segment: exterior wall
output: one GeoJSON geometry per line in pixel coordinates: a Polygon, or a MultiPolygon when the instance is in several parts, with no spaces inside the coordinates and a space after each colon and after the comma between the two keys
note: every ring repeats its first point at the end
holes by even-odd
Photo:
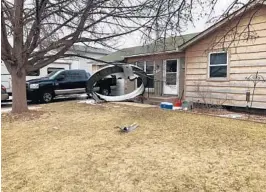
{"type": "MultiPolygon", "coordinates": [[[[224,42],[224,46],[220,43],[216,44],[220,38],[239,21],[239,18],[228,22],[226,26],[223,26],[214,33],[213,33],[206,38],[199,41],[187,48],[186,52],[185,91],[185,99],[190,100],[204,102],[203,96],[208,103],[217,104],[221,104],[233,106],[246,107],[246,93],[248,89],[252,93],[253,83],[244,79],[258,71],[266,80],[266,9],[264,6],[262,9],[256,12],[252,10],[241,19],[237,29],[239,33],[243,32],[242,35],[238,34],[239,39],[232,40],[233,36],[232,34],[228,33],[224,42]],[[224,51],[224,50],[228,52],[228,68],[227,79],[221,80],[215,80],[208,78],[208,54],[213,51],[224,51]],[[257,38],[247,41],[246,38],[247,32],[245,31],[252,15],[254,15],[250,25],[251,35],[257,38]],[[221,47],[226,47],[225,49],[221,47]]],[[[257,86],[254,97],[253,108],[266,108],[266,83],[260,82],[257,86]]]]}
{"type": "Polygon", "coordinates": [[[102,65],[97,64],[93,64],[91,65],[92,67],[92,74],[99,70],[100,69],[106,66],[108,65],[106,65],[100,64],[102,65]]]}
{"type": "Polygon", "coordinates": [[[158,96],[164,95],[163,94],[163,82],[160,80],[163,80],[163,60],[158,60],[160,59],[156,60],[155,61],[155,67],[156,69],[154,77],[155,80],[154,85],[154,94],[158,96]],[[156,81],[157,80],[159,81],[156,81]]]}
{"type": "MultiPolygon", "coordinates": [[[[150,55],[127,58],[126,61],[128,63],[134,64],[139,61],[154,61],[155,65],[155,71],[154,76],[155,80],[154,85],[154,90],[151,92],[156,96],[162,96],[163,94],[163,70],[164,70],[163,66],[164,60],[176,59],[180,59],[181,57],[181,67],[183,62],[184,65],[184,63],[185,53],[175,52],[177,53],[167,53],[154,55],[150,55]]],[[[179,79],[179,93],[175,94],[178,95],[182,95],[183,90],[184,86],[184,68],[183,66],[183,70],[180,70],[179,79]]],[[[128,93],[129,92],[131,92],[134,88],[135,90],[135,84],[133,83],[126,85],[128,93]]]]}
{"type": "MultiPolygon", "coordinates": [[[[72,61],[71,69],[83,69],[92,74],[93,73],[93,69],[92,68],[94,62],[95,64],[95,61],[86,59],[84,58],[77,58],[77,60],[73,62],[72,61]]],[[[97,59],[102,57],[106,55],[107,54],[101,53],[94,53],[80,52],[80,54],[85,56],[97,59]]]]}
{"type": "Polygon", "coordinates": [[[184,87],[185,79],[185,58],[181,58],[180,61],[180,69],[179,84],[179,95],[180,99],[182,97],[183,99],[184,95],[184,89],[185,85],[184,87]]]}

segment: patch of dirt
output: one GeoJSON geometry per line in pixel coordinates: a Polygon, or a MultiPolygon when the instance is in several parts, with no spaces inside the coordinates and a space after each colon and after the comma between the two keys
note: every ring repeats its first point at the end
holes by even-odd
{"type": "MultiPolygon", "coordinates": [[[[260,115],[250,114],[243,112],[235,112],[224,109],[214,108],[193,108],[192,112],[195,113],[211,115],[221,117],[222,114],[224,118],[226,116],[224,115],[236,114],[241,116],[235,119],[240,119],[245,120],[258,122],[262,123],[266,123],[266,116],[264,115],[260,115]]],[[[228,117],[226,118],[231,118],[229,117],[228,117]]]]}
{"type": "Polygon", "coordinates": [[[123,105],[132,106],[146,108],[151,108],[156,107],[158,106],[147,104],[145,104],[133,102],[111,102],[114,104],[123,105]]]}
{"type": "Polygon", "coordinates": [[[38,110],[29,110],[28,112],[20,113],[22,114],[6,113],[2,113],[1,116],[3,122],[6,123],[4,122],[8,122],[12,123],[10,122],[21,121],[29,121],[35,119],[37,119],[44,115],[46,112],[38,110]]]}
{"type": "Polygon", "coordinates": [[[223,115],[230,114],[232,113],[226,110],[227,109],[223,109],[209,108],[211,109],[205,108],[193,108],[193,109],[192,111],[196,113],[212,114],[215,115],[223,115]]]}

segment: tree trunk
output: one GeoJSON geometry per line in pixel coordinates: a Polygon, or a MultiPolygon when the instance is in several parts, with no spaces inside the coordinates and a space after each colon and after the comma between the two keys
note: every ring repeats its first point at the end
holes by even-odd
{"type": "Polygon", "coordinates": [[[21,70],[21,72],[17,73],[16,67],[11,70],[12,84],[12,113],[22,113],[28,111],[26,93],[26,74],[25,70],[21,70]]]}

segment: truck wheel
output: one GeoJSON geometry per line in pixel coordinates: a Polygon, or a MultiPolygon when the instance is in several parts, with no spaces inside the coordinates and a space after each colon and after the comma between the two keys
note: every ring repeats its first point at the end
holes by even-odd
{"type": "Polygon", "coordinates": [[[104,87],[100,89],[100,94],[107,96],[110,95],[111,91],[110,87],[104,87]]]}
{"type": "Polygon", "coordinates": [[[53,98],[54,97],[52,92],[48,91],[44,91],[41,95],[41,101],[44,103],[48,103],[52,102],[53,98]]]}

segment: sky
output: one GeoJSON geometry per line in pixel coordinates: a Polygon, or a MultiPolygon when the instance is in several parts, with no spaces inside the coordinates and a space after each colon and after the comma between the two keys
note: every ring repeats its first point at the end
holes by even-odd
{"type": "MultiPolygon", "coordinates": [[[[138,32],[136,32],[129,35],[122,37],[121,36],[118,43],[118,47],[119,49],[131,47],[138,46],[142,45],[141,38],[141,34],[138,32]]],[[[195,23],[195,26],[191,25],[188,26],[186,31],[184,34],[194,33],[196,32],[200,32],[204,30],[210,26],[210,24],[206,24],[206,23],[208,20],[208,18],[206,16],[204,19],[204,17],[195,23]]],[[[218,0],[214,11],[214,15],[211,16],[220,16],[232,2],[234,0],[218,0]]],[[[243,0],[245,1],[247,0],[243,0]]]]}
{"type": "MultiPolygon", "coordinates": [[[[139,46],[143,45],[143,41],[141,39],[141,33],[139,32],[135,32],[128,35],[121,37],[117,40],[116,40],[114,44],[112,42],[111,46],[116,48],[117,49],[127,48],[130,47],[139,46]]],[[[208,19],[206,16],[204,19],[204,17],[195,23],[195,27],[191,24],[187,26],[187,30],[183,33],[186,34],[200,32],[204,30],[210,26],[212,24],[207,24],[208,19]]],[[[218,0],[214,11],[212,17],[215,16],[220,16],[233,1],[236,1],[234,0],[218,0]]],[[[103,48],[108,50],[110,49],[109,48],[97,45],[93,45],[96,47],[103,48]]],[[[13,38],[9,38],[11,45],[13,44],[13,38]]],[[[249,0],[239,0],[242,2],[246,2],[249,0]]],[[[114,50],[109,50],[111,51],[113,51],[114,50]]],[[[197,12],[197,11],[198,10],[194,11],[197,12]]]]}

